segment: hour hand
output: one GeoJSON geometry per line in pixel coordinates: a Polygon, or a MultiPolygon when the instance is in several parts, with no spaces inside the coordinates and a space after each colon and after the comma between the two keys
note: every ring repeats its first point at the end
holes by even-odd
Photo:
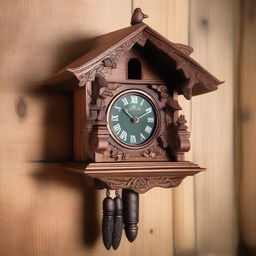
{"type": "Polygon", "coordinates": [[[133,117],[129,112],[127,108],[124,108],[123,110],[129,117],[133,119],[133,117]]]}

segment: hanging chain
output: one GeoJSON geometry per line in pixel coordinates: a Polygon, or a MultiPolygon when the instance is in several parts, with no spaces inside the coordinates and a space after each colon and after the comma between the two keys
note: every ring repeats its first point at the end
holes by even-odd
{"type": "Polygon", "coordinates": [[[110,189],[106,189],[106,196],[109,197],[110,197],[110,189]]]}
{"type": "Polygon", "coordinates": [[[121,193],[121,189],[117,189],[115,192],[116,197],[119,197],[120,199],[121,195],[120,197],[121,193]]]}

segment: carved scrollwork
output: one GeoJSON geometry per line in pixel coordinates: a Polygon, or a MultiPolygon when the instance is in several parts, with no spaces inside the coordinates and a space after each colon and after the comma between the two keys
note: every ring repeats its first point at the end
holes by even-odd
{"type": "Polygon", "coordinates": [[[113,92],[111,91],[114,91],[122,85],[118,83],[107,83],[105,88],[103,92],[100,95],[100,97],[104,98],[109,97],[113,97],[113,92]]]}
{"type": "Polygon", "coordinates": [[[136,43],[143,47],[144,47],[145,43],[146,43],[147,39],[144,34],[145,33],[140,33],[132,39],[134,43],[136,43]]]}
{"type": "Polygon", "coordinates": [[[79,87],[83,87],[88,81],[92,81],[96,79],[95,78],[96,74],[100,73],[104,75],[108,73],[111,69],[111,67],[105,67],[103,63],[104,62],[99,62],[97,65],[93,66],[88,70],[84,72],[82,73],[84,74],[79,75],[78,78],[80,82],[79,83],[79,87]]]}
{"type": "Polygon", "coordinates": [[[109,151],[110,157],[117,161],[123,160],[127,160],[129,158],[129,154],[124,152],[120,149],[115,146],[113,146],[113,145],[109,143],[109,151]]]}
{"type": "Polygon", "coordinates": [[[137,177],[107,178],[101,178],[101,182],[102,181],[111,189],[116,189],[121,188],[126,189],[130,189],[138,193],[144,193],[148,191],[148,190],[152,188],[157,187],[169,188],[178,186],[181,182],[183,178],[184,177],[163,176],[156,176],[158,177],[150,176],[145,176],[141,177],[137,177]]]}

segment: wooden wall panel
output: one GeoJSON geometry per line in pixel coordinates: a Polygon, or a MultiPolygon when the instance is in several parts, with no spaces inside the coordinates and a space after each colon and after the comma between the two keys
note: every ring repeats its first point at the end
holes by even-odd
{"type": "Polygon", "coordinates": [[[236,231],[233,225],[234,219],[232,157],[232,92],[233,88],[232,71],[233,52],[232,43],[232,1],[174,0],[46,0],[7,0],[0,0],[0,15],[0,53],[1,57],[0,70],[0,192],[0,255],[53,256],[65,255],[78,256],[120,255],[124,256],[211,255],[232,255],[236,231]],[[183,112],[191,125],[192,121],[193,146],[188,158],[208,167],[208,173],[200,174],[195,183],[193,178],[188,178],[176,190],[154,189],[141,196],[139,234],[137,239],[132,245],[124,238],[119,250],[107,252],[101,243],[101,205],[104,193],[85,188],[83,179],[78,175],[66,172],[57,163],[70,159],[72,155],[72,96],[65,93],[46,92],[40,89],[43,85],[43,80],[86,51],[88,42],[91,38],[129,25],[132,8],[141,7],[144,12],[150,16],[145,22],[172,41],[187,43],[190,35],[191,46],[195,48],[195,57],[221,79],[227,80],[226,84],[216,93],[196,98],[191,109],[191,104],[183,99],[183,112]],[[218,52],[224,52],[220,63],[218,52]]]}
{"type": "Polygon", "coordinates": [[[244,245],[254,250],[255,251],[249,255],[255,255],[256,251],[256,222],[255,224],[256,208],[255,202],[256,194],[256,185],[255,187],[256,173],[255,148],[256,142],[256,122],[255,118],[256,112],[256,103],[255,99],[256,89],[256,34],[255,30],[256,28],[256,2],[252,0],[242,1],[242,7],[241,34],[240,42],[241,40],[240,65],[240,79],[239,90],[241,113],[240,117],[241,125],[241,146],[240,153],[242,157],[241,166],[239,177],[241,194],[240,199],[240,213],[241,235],[244,245]]]}
{"type": "Polygon", "coordinates": [[[237,233],[236,226],[236,219],[234,187],[233,128],[233,102],[234,80],[234,29],[234,10],[236,2],[231,0],[222,1],[200,0],[191,0],[190,15],[190,44],[195,51],[192,56],[202,64],[206,68],[220,79],[225,81],[224,85],[220,85],[217,91],[206,95],[193,98],[192,103],[192,123],[193,145],[193,160],[209,169],[206,173],[195,176],[196,239],[198,255],[235,255],[236,237],[237,233]]]}
{"type": "Polygon", "coordinates": [[[102,1],[95,0],[91,1],[83,0],[70,1],[62,0],[38,1],[30,0],[11,1],[0,1],[1,14],[0,19],[0,53],[1,57],[0,70],[1,83],[0,88],[0,236],[0,255],[17,256],[24,255],[28,256],[91,255],[130,255],[129,244],[124,241],[119,252],[106,252],[102,245],[100,232],[102,192],[89,191],[85,189],[83,180],[80,176],[66,172],[60,167],[58,162],[65,161],[72,157],[72,96],[64,93],[45,92],[39,89],[43,85],[43,81],[72,60],[84,53],[87,47],[86,43],[91,37],[124,27],[129,25],[131,13],[131,2],[118,0],[102,1]]]}
{"type": "MultiPolygon", "coordinates": [[[[173,250],[172,201],[172,190],[156,189],[141,197],[140,234],[135,243],[131,245],[124,239],[118,252],[106,252],[102,245],[100,232],[101,212],[101,203],[105,193],[86,190],[80,176],[65,172],[59,165],[50,162],[63,161],[71,158],[72,132],[72,99],[70,95],[41,91],[42,81],[70,61],[83,54],[86,49],[88,40],[93,37],[129,25],[132,10],[130,1],[58,1],[23,1],[0,1],[2,11],[0,49],[2,58],[0,75],[2,80],[1,87],[1,136],[0,207],[1,211],[0,254],[9,255],[73,255],[157,255],[171,255],[173,250]]],[[[150,2],[145,10],[150,16],[149,23],[165,35],[169,33],[167,19],[172,19],[171,25],[176,23],[174,36],[178,38],[177,31],[178,23],[169,15],[168,0],[160,3],[150,2]],[[154,11],[160,6],[159,12],[154,11]]],[[[186,26],[181,34],[187,36],[186,26]]],[[[183,16],[179,20],[184,24],[183,16]]]]}

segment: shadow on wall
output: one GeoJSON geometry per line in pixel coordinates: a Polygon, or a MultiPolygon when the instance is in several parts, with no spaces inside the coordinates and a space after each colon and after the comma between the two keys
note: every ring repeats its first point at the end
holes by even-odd
{"type": "Polygon", "coordinates": [[[98,213],[99,201],[98,203],[99,192],[93,188],[85,185],[86,184],[82,176],[79,174],[72,173],[62,168],[61,164],[44,163],[44,168],[36,169],[32,175],[38,184],[39,185],[48,187],[50,183],[51,184],[61,185],[65,189],[69,188],[78,191],[81,196],[83,203],[82,211],[81,215],[83,221],[80,229],[81,231],[81,238],[86,246],[93,247],[98,239],[99,239],[101,226],[101,218],[98,213]]]}
{"type": "MultiPolygon", "coordinates": [[[[33,162],[40,162],[44,168],[35,170],[33,174],[34,179],[41,184],[44,184],[48,182],[54,182],[70,188],[76,189],[80,194],[83,199],[83,219],[84,221],[82,238],[87,246],[93,246],[99,237],[100,224],[101,220],[97,213],[98,203],[98,191],[85,185],[85,181],[81,175],[70,173],[62,168],[60,164],[72,160],[73,156],[73,105],[72,92],[59,92],[46,89],[46,84],[40,83],[28,88],[37,88],[26,92],[36,99],[41,101],[44,108],[44,118],[43,122],[44,128],[43,137],[44,141],[42,147],[42,158],[34,160],[33,162]]],[[[68,42],[58,47],[59,51],[56,54],[56,61],[53,74],[75,59],[83,55],[88,49],[92,47],[92,43],[95,39],[83,39],[73,42],[68,42]]],[[[24,102],[19,106],[22,108],[22,113],[27,111],[24,109],[24,102]]]]}

